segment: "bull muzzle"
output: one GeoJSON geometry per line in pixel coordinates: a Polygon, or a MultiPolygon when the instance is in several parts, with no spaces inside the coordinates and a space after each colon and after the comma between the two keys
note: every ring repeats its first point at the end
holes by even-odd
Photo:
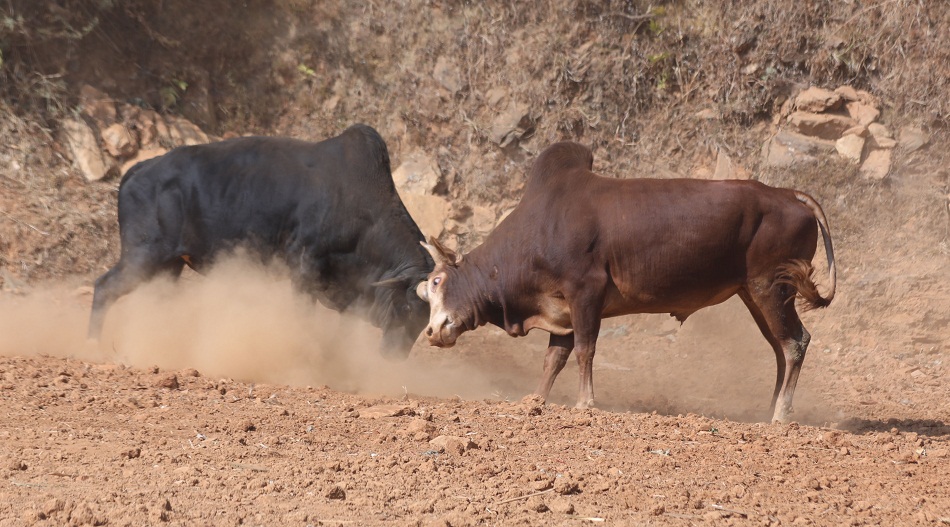
{"type": "Polygon", "coordinates": [[[460,332],[456,331],[453,324],[442,324],[436,327],[432,325],[428,326],[425,331],[425,335],[430,345],[442,348],[450,348],[454,346],[460,332]]]}

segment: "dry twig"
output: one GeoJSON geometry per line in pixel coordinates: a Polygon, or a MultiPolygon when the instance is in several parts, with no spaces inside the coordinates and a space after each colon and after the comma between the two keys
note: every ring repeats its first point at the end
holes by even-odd
{"type": "Polygon", "coordinates": [[[548,493],[553,492],[553,488],[542,491],[540,491],[517,497],[511,498],[495,503],[494,506],[498,506],[499,505],[516,501],[530,498],[536,496],[542,495],[548,493]]]}

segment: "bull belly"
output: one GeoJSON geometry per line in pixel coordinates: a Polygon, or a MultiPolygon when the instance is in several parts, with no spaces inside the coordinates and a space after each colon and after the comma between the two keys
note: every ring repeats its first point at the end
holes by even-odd
{"type": "Polygon", "coordinates": [[[617,289],[614,294],[608,294],[603,312],[602,318],[607,318],[631,314],[652,313],[669,313],[683,320],[689,315],[703,308],[719,304],[730,298],[740,290],[740,286],[731,284],[727,286],[674,293],[633,293],[623,294],[617,289]]]}

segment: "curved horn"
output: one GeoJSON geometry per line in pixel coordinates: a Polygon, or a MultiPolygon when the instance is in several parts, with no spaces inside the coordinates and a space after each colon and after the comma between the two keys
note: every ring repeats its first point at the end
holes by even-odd
{"type": "Polygon", "coordinates": [[[428,281],[424,280],[417,285],[416,289],[416,293],[419,297],[421,299],[426,302],[430,302],[429,301],[427,286],[428,281]]]}
{"type": "Polygon", "coordinates": [[[397,288],[405,283],[405,279],[397,277],[391,278],[374,282],[370,284],[373,288],[374,287],[397,288]]]}
{"type": "Polygon", "coordinates": [[[445,247],[435,238],[431,236],[429,238],[429,243],[421,242],[420,243],[430,254],[437,265],[441,264],[451,266],[457,266],[462,260],[462,256],[454,251],[445,247]]]}

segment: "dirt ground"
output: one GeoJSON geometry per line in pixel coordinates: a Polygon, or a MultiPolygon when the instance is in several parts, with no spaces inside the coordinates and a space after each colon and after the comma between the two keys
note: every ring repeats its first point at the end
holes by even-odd
{"type": "MultiPolygon", "coordinates": [[[[36,32],[6,11],[0,29],[0,340],[0,526],[116,525],[950,525],[950,144],[946,91],[950,76],[950,17],[929,3],[777,2],[586,2],[410,2],[400,7],[300,0],[249,0],[241,10],[223,1],[150,3],[89,2],[79,11],[18,2],[52,26],[36,32]],[[530,394],[540,377],[547,335],[538,331],[517,340],[492,327],[465,334],[450,351],[417,344],[406,362],[387,362],[376,353],[377,330],[301,299],[281,273],[236,258],[174,284],[154,282],[121,300],[109,315],[100,344],[85,341],[92,281],[117,259],[116,178],[89,184],[77,173],[56,130],[58,119],[72,111],[82,84],[90,84],[122,102],[188,118],[214,133],[260,133],[320,140],[360,121],[380,129],[395,164],[422,150],[439,164],[439,194],[455,204],[482,204],[501,216],[520,198],[526,165],[549,142],[569,138],[594,146],[594,171],[618,177],[694,175],[716,165],[716,152],[727,152],[758,181],[805,190],[821,203],[830,221],[838,265],[838,294],[830,307],[801,316],[812,337],[795,400],[794,423],[768,424],[776,360],[739,300],[695,313],[683,325],[663,314],[606,320],[594,363],[597,409],[576,411],[577,367],[569,361],[545,406],[530,394]],[[808,84],[865,88],[881,101],[881,121],[894,131],[911,124],[927,132],[927,144],[915,151],[896,149],[888,177],[873,181],[833,155],[803,166],[764,167],[760,148],[775,130],[775,114],[791,92],[808,84]],[[511,114],[520,137],[502,146],[493,135],[500,116],[511,114]]],[[[828,283],[821,249],[816,259],[820,289],[828,283]]],[[[463,232],[457,239],[463,251],[480,240],[463,232]]]]}

